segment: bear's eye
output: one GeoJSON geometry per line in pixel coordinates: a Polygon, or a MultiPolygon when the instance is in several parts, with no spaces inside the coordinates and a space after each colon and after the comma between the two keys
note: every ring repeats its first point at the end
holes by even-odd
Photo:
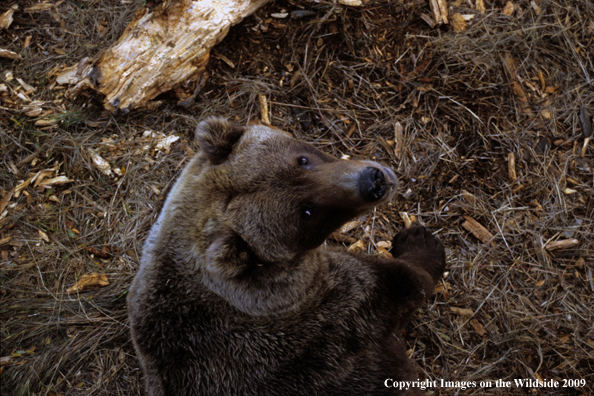
{"type": "Polygon", "coordinates": [[[309,164],[309,160],[308,158],[304,156],[300,156],[297,161],[299,166],[305,166],[309,164]]]}
{"type": "Polygon", "coordinates": [[[311,207],[307,207],[303,209],[302,214],[303,218],[306,220],[307,220],[311,218],[313,213],[313,209],[311,207]]]}

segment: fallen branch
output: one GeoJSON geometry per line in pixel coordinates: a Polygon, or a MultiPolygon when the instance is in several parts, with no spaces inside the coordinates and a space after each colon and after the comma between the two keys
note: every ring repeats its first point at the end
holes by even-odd
{"type": "Polygon", "coordinates": [[[126,113],[132,109],[140,107],[160,94],[171,90],[177,97],[181,105],[194,98],[201,86],[211,49],[225,37],[231,26],[236,24],[265,4],[269,0],[223,0],[219,2],[213,2],[209,0],[168,0],[157,3],[149,3],[138,12],[117,43],[94,59],[85,58],[77,65],[63,71],[58,77],[58,82],[73,84],[68,93],[72,98],[88,88],[105,95],[104,105],[106,109],[114,113],[126,113]]]}
{"type": "MultiPolygon", "coordinates": [[[[105,95],[104,107],[112,113],[126,113],[135,108],[142,107],[162,93],[171,91],[178,99],[178,105],[187,106],[198,93],[205,80],[205,71],[211,49],[226,36],[231,26],[237,24],[270,0],[165,0],[161,2],[150,2],[138,12],[117,43],[92,59],[84,58],[76,65],[59,71],[55,83],[71,85],[67,96],[74,97],[89,89],[105,95]]],[[[341,4],[353,6],[363,5],[361,0],[336,0],[341,4]]],[[[3,56],[14,56],[5,51],[3,56]]]]}

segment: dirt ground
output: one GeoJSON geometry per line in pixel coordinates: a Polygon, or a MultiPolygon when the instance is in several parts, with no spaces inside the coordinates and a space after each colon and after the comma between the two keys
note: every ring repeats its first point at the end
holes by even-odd
{"type": "Polygon", "coordinates": [[[448,250],[448,268],[442,283],[408,328],[407,343],[411,357],[420,367],[422,379],[437,380],[439,386],[427,388],[429,395],[593,395],[594,386],[594,142],[584,147],[594,113],[594,2],[587,0],[449,1],[451,25],[432,26],[428,1],[373,1],[358,9],[328,3],[286,0],[273,1],[235,27],[213,51],[207,82],[190,108],[178,107],[171,97],[163,94],[149,107],[116,117],[102,109],[102,98],[90,92],[70,100],[51,72],[97,53],[114,43],[143,2],[131,0],[50,0],[45,2],[8,0],[0,4],[0,14],[17,5],[12,24],[0,33],[0,48],[18,53],[22,60],[0,59],[0,243],[1,395],[144,395],[143,378],[129,338],[125,295],[138,266],[141,246],[172,181],[197,148],[193,141],[194,126],[207,115],[223,115],[240,124],[260,118],[259,94],[267,97],[271,123],[333,155],[388,162],[398,173],[402,187],[395,201],[362,217],[353,229],[326,243],[348,246],[359,241],[370,254],[378,254],[408,216],[434,230],[448,250]],[[548,387],[515,384],[514,379],[547,379],[548,387]],[[95,286],[87,289],[80,283],[86,280],[95,286]],[[287,12],[285,19],[270,15],[287,12]],[[100,168],[99,156],[109,168],[100,168]]]}

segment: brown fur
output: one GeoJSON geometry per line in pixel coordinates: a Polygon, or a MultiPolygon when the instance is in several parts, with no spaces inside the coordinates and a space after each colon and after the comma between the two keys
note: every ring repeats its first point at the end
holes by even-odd
{"type": "Polygon", "coordinates": [[[385,379],[414,380],[418,378],[399,337],[413,311],[419,307],[444,269],[445,257],[442,245],[422,226],[401,231],[394,239],[393,260],[350,254],[343,250],[320,247],[326,237],[344,223],[394,196],[396,178],[391,170],[369,161],[340,161],[263,124],[237,128],[220,119],[210,119],[199,124],[196,134],[201,150],[183,172],[172,189],[144,247],[141,266],[133,282],[128,299],[132,337],[146,377],[149,395],[362,395],[398,394],[394,388],[385,388],[385,379]]]}

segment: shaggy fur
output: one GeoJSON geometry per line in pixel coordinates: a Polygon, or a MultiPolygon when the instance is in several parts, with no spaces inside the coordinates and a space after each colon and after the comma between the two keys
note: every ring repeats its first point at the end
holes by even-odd
{"type": "Polygon", "coordinates": [[[396,389],[384,387],[385,379],[414,380],[418,378],[399,337],[414,310],[430,295],[446,264],[443,246],[424,227],[414,227],[395,235],[391,260],[320,247],[327,236],[347,221],[392,198],[397,181],[392,171],[372,161],[340,161],[267,126],[234,127],[222,119],[208,119],[198,126],[196,134],[201,150],[183,172],[173,188],[144,246],[141,267],[133,282],[128,296],[130,323],[135,347],[144,371],[149,395],[370,395],[397,394],[396,389]]]}

